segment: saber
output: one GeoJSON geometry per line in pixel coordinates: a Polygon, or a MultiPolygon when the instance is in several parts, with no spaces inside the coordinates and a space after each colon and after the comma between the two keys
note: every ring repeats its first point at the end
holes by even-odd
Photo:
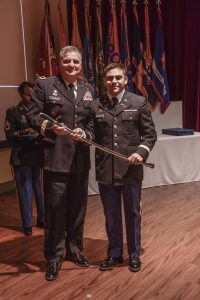
{"type": "MultiPolygon", "coordinates": [[[[80,137],[80,141],[84,142],[90,145],[95,147],[96,148],[112,155],[122,159],[128,162],[129,162],[128,157],[115,151],[108,148],[102,146],[96,143],[95,142],[83,137],[80,137]]],[[[74,134],[75,134],[73,130],[67,127],[66,125],[59,122],[52,118],[48,115],[44,113],[40,113],[40,115],[41,117],[46,119],[52,122],[60,127],[62,127],[68,131],[69,133],[74,134]]],[[[156,166],[152,163],[150,163],[142,162],[138,164],[140,164],[153,169],[156,166]]]]}

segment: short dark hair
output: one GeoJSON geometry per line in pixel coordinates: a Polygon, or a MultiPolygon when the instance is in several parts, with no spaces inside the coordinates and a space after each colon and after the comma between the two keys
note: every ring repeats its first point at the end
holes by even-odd
{"type": "Polygon", "coordinates": [[[26,81],[25,81],[21,83],[18,88],[18,93],[21,95],[23,95],[24,90],[28,87],[33,88],[34,88],[34,84],[30,82],[26,81]]]}
{"type": "Polygon", "coordinates": [[[105,77],[108,72],[113,69],[121,69],[123,72],[126,78],[127,76],[127,69],[125,65],[126,64],[118,63],[110,63],[110,64],[106,66],[103,72],[103,77],[105,77]]]}

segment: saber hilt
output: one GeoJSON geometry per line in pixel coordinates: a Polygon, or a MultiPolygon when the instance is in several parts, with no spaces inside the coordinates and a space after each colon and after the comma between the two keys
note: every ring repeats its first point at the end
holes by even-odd
{"type": "MultiPolygon", "coordinates": [[[[129,162],[128,157],[115,151],[100,145],[84,137],[81,137],[80,135],[80,141],[84,142],[90,145],[95,147],[96,148],[112,155],[122,159],[128,162],[129,162]]],[[[48,115],[44,113],[40,113],[40,115],[41,117],[46,119],[54,123],[54,124],[67,130],[69,133],[74,135],[75,134],[73,130],[69,128],[64,124],[57,121],[48,115]]],[[[138,164],[140,164],[146,167],[152,168],[152,169],[156,166],[152,163],[150,163],[142,162],[138,164]]]]}

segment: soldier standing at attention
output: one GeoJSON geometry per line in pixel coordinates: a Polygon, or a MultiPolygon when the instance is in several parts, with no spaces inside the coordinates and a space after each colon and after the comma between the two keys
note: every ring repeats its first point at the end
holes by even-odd
{"type": "MultiPolygon", "coordinates": [[[[128,162],[96,148],[96,178],[98,182],[101,200],[103,205],[106,222],[106,230],[108,238],[107,258],[101,263],[100,268],[101,271],[109,270],[118,264],[123,264],[123,236],[121,202],[123,198],[125,216],[127,243],[129,258],[129,267],[130,271],[135,272],[140,271],[141,267],[140,255],[141,249],[141,209],[140,205],[143,174],[143,167],[141,163],[146,160],[157,139],[154,124],[145,98],[128,92],[124,89],[127,83],[126,67],[122,64],[112,63],[104,69],[104,81],[107,91],[105,95],[93,101],[91,111],[91,115],[85,133],[78,127],[74,132],[81,134],[87,138],[92,140],[104,147],[108,148],[128,157],[128,162]]],[[[70,135],[76,140],[77,136],[70,135]]]]}
{"type": "Polygon", "coordinates": [[[37,226],[42,228],[44,227],[43,218],[43,206],[40,176],[40,168],[42,167],[43,161],[42,152],[40,148],[38,138],[39,134],[28,125],[26,116],[29,109],[30,96],[34,86],[31,82],[22,82],[18,88],[18,91],[21,97],[21,100],[19,104],[8,109],[6,115],[4,127],[6,138],[13,143],[10,160],[10,164],[12,165],[14,173],[17,193],[19,203],[24,234],[28,236],[32,235],[32,204],[33,192],[35,192],[35,196],[37,212],[37,226]]]}
{"type": "Polygon", "coordinates": [[[91,103],[93,99],[93,89],[91,85],[78,80],[82,67],[82,54],[75,46],[67,46],[60,50],[59,62],[60,74],[57,76],[39,78],[33,91],[31,99],[30,109],[28,116],[32,126],[44,136],[45,149],[44,150],[44,193],[45,215],[45,232],[44,255],[48,262],[45,276],[46,280],[54,280],[58,277],[62,259],[66,250],[66,259],[72,261],[80,267],[89,267],[89,262],[82,253],[83,249],[83,237],[84,223],[87,205],[88,189],[88,180],[90,164],[90,157],[89,148],[78,142],[74,142],[70,137],[66,136],[63,127],[57,126],[53,123],[40,117],[41,112],[45,113],[72,129],[79,127],[85,130],[90,113],[91,103]]]}

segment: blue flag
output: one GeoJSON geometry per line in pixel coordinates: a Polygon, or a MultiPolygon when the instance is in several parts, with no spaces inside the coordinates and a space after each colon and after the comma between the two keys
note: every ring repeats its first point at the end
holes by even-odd
{"type": "Polygon", "coordinates": [[[162,27],[161,12],[160,7],[158,7],[158,20],[156,36],[155,44],[154,57],[152,65],[152,79],[154,86],[155,91],[161,103],[161,111],[163,114],[166,110],[170,103],[169,89],[168,84],[166,68],[165,61],[165,56],[164,43],[162,27]]]}
{"type": "Polygon", "coordinates": [[[83,48],[83,70],[84,76],[89,83],[94,86],[95,82],[94,81],[94,70],[93,61],[92,48],[90,44],[89,23],[88,25],[89,15],[89,6],[88,2],[85,2],[85,34],[83,48]]]}
{"type": "Polygon", "coordinates": [[[94,81],[94,75],[93,64],[92,53],[89,41],[86,35],[84,39],[83,50],[83,69],[84,77],[86,78],[87,82],[94,86],[95,82],[94,81]]]}

